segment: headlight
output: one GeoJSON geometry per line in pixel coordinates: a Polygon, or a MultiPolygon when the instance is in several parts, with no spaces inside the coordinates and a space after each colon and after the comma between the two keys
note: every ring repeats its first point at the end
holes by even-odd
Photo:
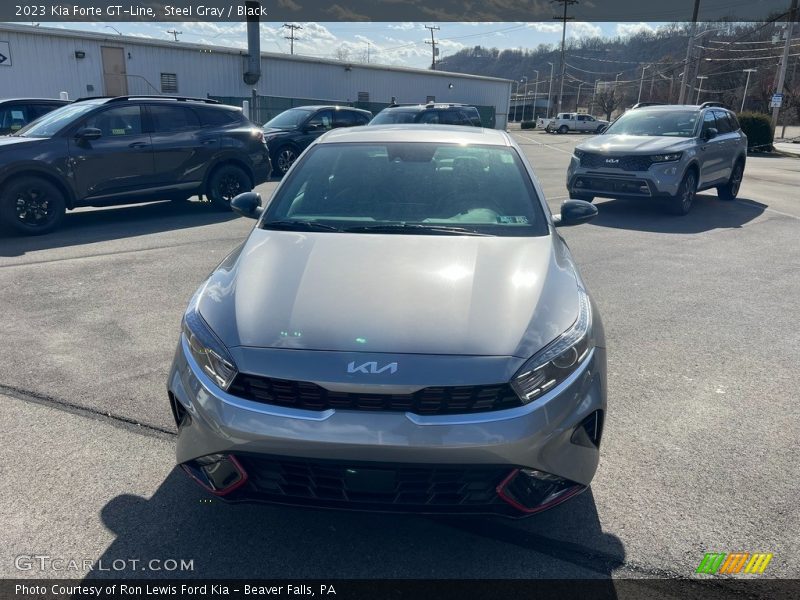
{"type": "Polygon", "coordinates": [[[656,163],[665,162],[671,162],[680,160],[682,156],[682,152],[676,152],[678,153],[662,154],[654,155],[650,156],[651,161],[656,163]]]}
{"type": "Polygon", "coordinates": [[[192,356],[205,373],[223,390],[227,390],[237,373],[237,369],[233,360],[224,345],[217,337],[201,317],[196,307],[196,303],[192,302],[183,319],[183,333],[186,337],[192,356]]]}
{"type": "Polygon", "coordinates": [[[511,381],[511,386],[525,404],[533,401],[562,382],[583,364],[595,344],[592,335],[592,316],[589,298],[585,290],[579,287],[579,314],[574,324],[559,337],[526,362],[511,381]]]}
{"type": "Polygon", "coordinates": [[[580,159],[585,155],[585,151],[575,148],[573,152],[573,153],[576,158],[580,159]]]}

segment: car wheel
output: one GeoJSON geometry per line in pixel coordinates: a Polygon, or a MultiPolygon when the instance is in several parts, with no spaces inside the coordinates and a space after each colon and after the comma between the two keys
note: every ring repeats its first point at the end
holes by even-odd
{"type": "Polygon", "coordinates": [[[568,133],[569,129],[568,126],[564,125],[563,125],[559,127],[558,132],[558,133],[563,134],[564,134],[568,133]]]}
{"type": "Polygon", "coordinates": [[[605,128],[605,127],[601,125],[596,128],[595,133],[599,135],[600,134],[602,133],[605,128]]]}
{"type": "Polygon", "coordinates": [[[287,172],[299,155],[297,151],[294,147],[287,145],[279,147],[275,154],[275,161],[274,161],[277,172],[282,176],[287,172]]]}
{"type": "Polygon", "coordinates": [[[58,227],[64,217],[66,206],[64,195],[56,186],[45,179],[34,176],[24,176],[13,180],[6,185],[0,194],[0,220],[14,231],[27,235],[39,235],[49,233],[58,227]]]}
{"type": "Polygon", "coordinates": [[[252,184],[248,175],[243,169],[237,166],[228,164],[217,168],[212,174],[209,180],[207,194],[208,198],[215,207],[224,209],[229,208],[231,200],[238,194],[252,190],[252,184]]]}
{"type": "Polygon", "coordinates": [[[721,200],[732,201],[737,197],[743,177],[744,166],[742,162],[740,161],[735,165],[730,178],[726,184],[717,187],[718,196],[721,200]]]}
{"type": "Polygon", "coordinates": [[[669,212],[675,215],[686,215],[690,210],[696,195],[697,185],[697,176],[695,171],[691,168],[685,175],[681,183],[677,194],[670,199],[669,204],[669,212]]]}

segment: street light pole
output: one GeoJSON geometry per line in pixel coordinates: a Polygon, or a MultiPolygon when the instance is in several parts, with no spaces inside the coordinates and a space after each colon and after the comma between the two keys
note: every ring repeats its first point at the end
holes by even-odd
{"type": "MultiPolygon", "coordinates": [[[[523,88],[523,94],[522,119],[524,122],[525,114],[525,104],[527,96],[527,88],[528,78],[527,76],[523,76],[521,80],[520,78],[520,83],[524,80],[525,82],[523,88]]],[[[519,97],[518,100],[519,102],[519,97]]]]}
{"type": "Polygon", "coordinates": [[[552,102],[552,87],[554,72],[554,63],[548,61],[548,63],[551,67],[550,82],[549,81],[548,95],[547,118],[550,118],[550,113],[552,102]]]}
{"type": "Polygon", "coordinates": [[[519,87],[519,81],[516,81],[516,91],[514,94],[514,119],[513,119],[516,123],[517,119],[517,109],[518,105],[519,87]]]}
{"type": "Polygon", "coordinates": [[[746,100],[750,77],[752,72],[757,72],[757,69],[752,68],[750,69],[745,69],[742,71],[747,73],[746,83],[745,85],[740,112],[744,111],[745,102],[746,100]]]}
{"type": "Polygon", "coordinates": [[[581,82],[579,85],[576,100],[576,114],[578,111],[579,107],[579,103],[582,85],[586,84],[584,83],[586,82],[581,82]]]}
{"type": "Polygon", "coordinates": [[[708,76],[706,76],[698,75],[697,77],[700,81],[697,93],[696,102],[696,104],[700,104],[699,103],[700,96],[702,89],[703,80],[708,78],[708,76]]]}
{"type": "MultiPolygon", "coordinates": [[[[536,118],[536,102],[538,93],[539,71],[534,69],[534,73],[536,74],[535,83],[535,88],[533,105],[532,110],[532,119],[535,120],[536,118]]],[[[527,100],[527,94],[526,97],[527,100]]]]}
{"type": "Polygon", "coordinates": [[[644,65],[642,68],[642,72],[640,82],[639,90],[637,99],[637,103],[641,102],[642,89],[643,85],[645,70],[651,67],[651,65],[644,65]]]}

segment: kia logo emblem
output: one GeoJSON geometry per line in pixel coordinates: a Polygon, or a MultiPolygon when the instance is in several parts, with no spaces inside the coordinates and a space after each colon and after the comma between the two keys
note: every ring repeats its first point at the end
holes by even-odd
{"type": "Polygon", "coordinates": [[[615,164],[619,163],[619,159],[609,158],[605,160],[606,163],[611,164],[615,164]]]}

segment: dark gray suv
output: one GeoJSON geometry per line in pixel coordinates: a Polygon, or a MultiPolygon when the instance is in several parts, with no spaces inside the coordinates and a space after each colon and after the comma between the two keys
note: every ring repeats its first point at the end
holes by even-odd
{"type": "Polygon", "coordinates": [[[672,214],[685,215],[690,211],[696,192],[716,187],[720,199],[733,200],[738,194],[746,162],[747,140],[734,114],[717,103],[705,103],[698,106],[673,105],[647,106],[630,110],[615,121],[600,135],[592,137],[576,147],[568,169],[566,184],[572,198],[592,201],[595,197],[665,199],[672,214]]]}

